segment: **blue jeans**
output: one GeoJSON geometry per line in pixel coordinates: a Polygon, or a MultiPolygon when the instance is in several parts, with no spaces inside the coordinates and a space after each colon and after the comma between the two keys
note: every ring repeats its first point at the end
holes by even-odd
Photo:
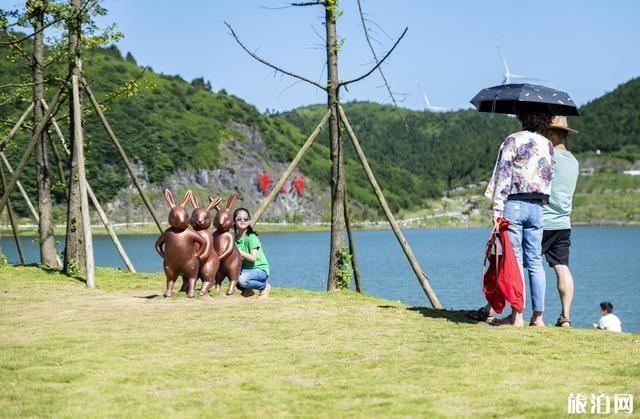
{"type": "Polygon", "coordinates": [[[527,267],[531,294],[532,310],[540,312],[544,311],[546,284],[545,272],[543,267],[541,246],[543,234],[543,206],[541,200],[508,200],[505,205],[504,216],[509,221],[508,236],[518,262],[523,281],[523,290],[524,288],[524,271],[523,267],[527,267]]]}
{"type": "Polygon", "coordinates": [[[266,283],[268,276],[264,270],[257,268],[253,269],[242,269],[239,277],[237,286],[240,290],[249,289],[255,289],[261,291],[266,287],[266,283]]]}

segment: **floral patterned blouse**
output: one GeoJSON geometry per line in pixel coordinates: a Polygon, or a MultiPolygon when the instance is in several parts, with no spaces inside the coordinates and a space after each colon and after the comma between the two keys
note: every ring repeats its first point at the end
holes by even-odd
{"type": "Polygon", "coordinates": [[[537,133],[524,130],[507,137],[502,143],[497,161],[491,178],[486,189],[485,196],[493,200],[494,218],[502,216],[505,204],[510,195],[523,194],[522,197],[539,197],[547,200],[551,191],[551,183],[553,175],[553,145],[547,138],[537,133]]]}

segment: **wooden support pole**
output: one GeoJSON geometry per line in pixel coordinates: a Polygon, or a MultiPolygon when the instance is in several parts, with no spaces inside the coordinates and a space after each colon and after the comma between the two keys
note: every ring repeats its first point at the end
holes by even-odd
{"type": "Polygon", "coordinates": [[[91,288],[95,287],[95,271],[93,250],[91,230],[86,177],[82,125],[82,115],[80,103],[79,80],[75,74],[71,76],[72,88],[72,98],[74,110],[73,114],[74,144],[74,154],[77,156],[80,193],[80,200],[83,234],[85,250],[86,272],[86,285],[91,288]]]}
{"type": "MultiPolygon", "coordinates": [[[[88,182],[86,182],[87,191],[88,195],[97,211],[100,219],[108,233],[116,249],[130,272],[136,272],[135,268],[118,238],[107,216],[88,182]]],[[[67,147],[63,134],[54,118],[52,118],[52,124],[60,140],[66,155],[70,157],[70,152],[67,147]]],[[[52,147],[54,151],[61,181],[66,184],[64,177],[61,160],[54,143],[52,141],[52,147]]],[[[43,103],[44,108],[47,109],[47,105],[43,103]]]]}
{"type": "Polygon", "coordinates": [[[88,194],[91,199],[94,206],[113,243],[129,271],[135,273],[136,271],[132,263],[124,249],[121,244],[113,228],[95,195],[90,186],[88,182],[86,185],[88,194]]]}
{"type": "MultiPolygon", "coordinates": [[[[16,184],[17,187],[24,199],[31,213],[35,219],[37,224],[39,222],[39,217],[37,212],[33,204],[22,185],[21,182],[17,181],[16,184]]],[[[6,156],[4,152],[0,151],[0,159],[2,159],[4,165],[7,169],[10,175],[12,176],[14,175],[14,171],[6,156]]]]}
{"type": "Polygon", "coordinates": [[[28,145],[26,150],[4,192],[4,194],[0,200],[0,213],[9,199],[9,195],[15,186],[21,173],[26,165],[38,142],[40,136],[45,128],[52,113],[56,109],[62,94],[62,87],[55,94],[50,108],[45,114],[39,124],[35,127],[33,136],[31,141],[28,145]]]}
{"type": "Polygon", "coordinates": [[[434,309],[442,309],[442,306],[430,285],[428,279],[422,270],[419,264],[400,229],[391,211],[373,174],[366,158],[341,106],[339,106],[340,117],[349,135],[369,181],[397,239],[401,246],[422,288],[434,309]]]}
{"type": "MultiPolygon", "coordinates": [[[[32,215],[37,223],[39,224],[40,218],[37,211],[35,209],[32,202],[27,194],[25,190],[19,181],[17,181],[16,184],[27,205],[30,210],[32,215]]],[[[0,158],[3,162],[7,169],[11,176],[15,173],[4,152],[0,151],[0,158]]],[[[62,262],[56,253],[56,259],[58,266],[62,266],[62,262]]]]}
{"type": "Polygon", "coordinates": [[[0,143],[0,151],[4,149],[9,142],[15,135],[34,108],[34,104],[33,101],[21,116],[14,126],[7,135],[0,143]]]}
{"type": "MultiPolygon", "coordinates": [[[[8,216],[12,229],[15,242],[21,265],[25,265],[24,253],[21,242],[19,238],[17,226],[12,207],[10,199],[7,203],[7,212],[8,216]]],[[[2,166],[0,166],[0,181],[3,187],[6,188],[6,183],[2,166]]]]}
{"type": "Polygon", "coordinates": [[[55,141],[50,134],[48,137],[54,156],[56,163],[56,167],[58,175],[59,181],[61,182],[63,189],[63,195],[66,202],[67,196],[68,191],[66,179],[64,174],[64,170],[61,158],[56,146],[55,141]]]}
{"type": "Polygon", "coordinates": [[[88,84],[84,78],[82,82],[84,89],[89,97],[92,104],[102,124],[111,140],[118,151],[140,195],[148,209],[158,228],[161,233],[163,232],[163,228],[149,200],[145,194],[131,163],[130,162],[126,154],[119,141],[112,130],[88,84]]]}
{"type": "MultiPolygon", "coordinates": [[[[68,185],[64,174],[64,170],[60,156],[56,146],[55,147],[55,142],[51,136],[49,136],[50,141],[56,160],[56,165],[58,173],[58,176],[62,184],[63,184],[65,200],[69,201],[68,200],[68,185]]],[[[55,118],[52,115],[51,120],[51,125],[53,126],[56,133],[61,142],[63,148],[67,156],[70,156],[70,151],[67,145],[62,132],[55,118]]],[[[48,106],[45,100],[43,99],[41,101],[44,109],[48,111],[48,106]]]]}
{"type": "Polygon", "coordinates": [[[349,252],[351,256],[351,262],[353,270],[354,276],[355,288],[358,293],[362,293],[361,277],[355,254],[355,245],[353,237],[348,208],[347,189],[346,183],[345,181],[344,190],[344,206],[345,222],[349,244],[349,252]]]}
{"type": "Polygon", "coordinates": [[[285,171],[271,191],[267,198],[263,202],[253,216],[250,225],[255,226],[262,215],[273,201],[290,175],[297,166],[306,151],[312,144],[324,125],[330,117],[330,112],[328,109],[321,121],[300,149],[285,171]]]}

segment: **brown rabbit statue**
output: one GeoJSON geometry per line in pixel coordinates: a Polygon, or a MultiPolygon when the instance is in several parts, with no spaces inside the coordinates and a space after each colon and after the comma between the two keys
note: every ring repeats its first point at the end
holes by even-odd
{"type": "Polygon", "coordinates": [[[191,201],[194,207],[194,210],[190,220],[190,224],[194,231],[200,235],[207,243],[206,248],[200,259],[200,265],[198,274],[198,278],[202,280],[202,286],[199,295],[203,296],[207,294],[212,285],[219,267],[220,263],[219,257],[214,248],[213,237],[209,229],[212,222],[210,211],[221,202],[221,197],[209,198],[209,205],[205,208],[201,208],[195,195],[192,195],[191,201]]]}
{"type": "Polygon", "coordinates": [[[199,268],[201,255],[205,252],[207,243],[199,234],[189,229],[189,215],[185,207],[186,203],[191,199],[192,193],[189,189],[186,193],[181,204],[176,206],[172,193],[166,188],[164,196],[171,208],[168,219],[170,227],[163,232],[155,243],[156,252],[164,259],[163,266],[167,281],[164,296],[168,297],[172,296],[174,284],[178,276],[182,274],[183,281],[188,283],[187,295],[191,299],[195,294],[195,284],[199,268]],[[164,251],[162,246],[164,243],[164,251]]]}
{"type": "Polygon", "coordinates": [[[235,244],[235,237],[230,231],[233,225],[233,222],[231,210],[236,200],[236,194],[234,191],[229,197],[224,209],[220,208],[219,203],[213,206],[217,213],[213,221],[216,230],[213,234],[214,248],[218,255],[220,260],[220,266],[216,275],[215,282],[216,291],[219,291],[222,283],[225,277],[229,277],[229,287],[225,295],[232,295],[235,289],[241,270],[242,258],[240,253],[235,244]]]}

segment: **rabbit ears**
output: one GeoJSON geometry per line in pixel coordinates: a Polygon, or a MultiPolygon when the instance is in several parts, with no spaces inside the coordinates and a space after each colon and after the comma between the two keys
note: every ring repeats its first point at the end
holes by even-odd
{"type": "Polygon", "coordinates": [[[218,208],[220,203],[221,203],[222,199],[221,197],[209,197],[209,203],[207,207],[207,210],[211,210],[214,208],[218,208]]]}
{"type": "MultiPolygon", "coordinates": [[[[219,205],[222,201],[222,197],[209,197],[209,202],[208,209],[210,209],[214,208],[219,211],[220,209],[219,205]]],[[[225,209],[228,210],[234,206],[237,196],[236,192],[232,192],[228,199],[226,204],[225,209]]]]}
{"type": "MultiPolygon", "coordinates": [[[[207,211],[211,211],[211,210],[219,205],[222,199],[219,197],[209,197],[209,203],[206,208],[207,211]]],[[[191,202],[195,209],[201,208],[201,207],[199,203],[195,194],[191,194],[191,202]]]]}
{"type": "MultiPolygon", "coordinates": [[[[171,208],[175,208],[176,206],[175,201],[173,195],[169,189],[165,189],[165,198],[167,202],[170,206],[171,208]]],[[[191,190],[188,190],[185,194],[182,203],[178,206],[183,207],[187,204],[185,203],[189,202],[192,199],[193,195],[191,190]]]]}
{"type": "Polygon", "coordinates": [[[236,201],[237,196],[236,192],[232,192],[227,201],[226,205],[226,209],[228,210],[232,208],[236,201]]]}

